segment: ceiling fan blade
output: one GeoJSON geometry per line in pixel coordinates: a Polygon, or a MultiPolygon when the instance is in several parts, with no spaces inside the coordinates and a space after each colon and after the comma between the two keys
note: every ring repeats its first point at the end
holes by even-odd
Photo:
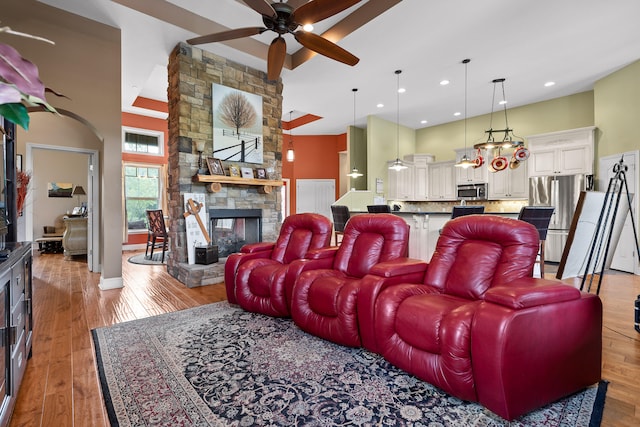
{"type": "Polygon", "coordinates": [[[293,13],[294,21],[303,25],[309,23],[316,23],[343,11],[359,2],[361,0],[313,0],[295,9],[293,13]]]}
{"type": "Polygon", "coordinates": [[[267,74],[268,80],[274,81],[279,79],[280,74],[283,67],[286,55],[286,43],[284,39],[279,36],[273,40],[270,46],[268,53],[267,70],[267,74]]]}
{"type": "Polygon", "coordinates": [[[353,66],[359,62],[359,58],[355,56],[339,46],[322,37],[312,33],[302,31],[298,31],[293,34],[297,41],[307,48],[337,61],[353,66]]]}
{"type": "Polygon", "coordinates": [[[310,0],[288,0],[287,3],[291,8],[295,10],[295,9],[308,2],[310,0]]]}
{"type": "Polygon", "coordinates": [[[243,0],[244,3],[255,11],[265,16],[272,17],[277,14],[275,10],[268,1],[264,0],[243,0]]]}
{"type": "Polygon", "coordinates": [[[194,45],[210,43],[223,41],[256,35],[260,34],[267,29],[263,27],[249,27],[243,28],[230,30],[207,35],[202,36],[194,38],[187,40],[187,43],[194,45]]]}

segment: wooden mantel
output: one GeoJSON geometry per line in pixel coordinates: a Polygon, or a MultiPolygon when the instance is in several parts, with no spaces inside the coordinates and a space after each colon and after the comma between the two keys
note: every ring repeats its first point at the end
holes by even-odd
{"type": "Polygon", "coordinates": [[[217,175],[195,175],[191,178],[193,182],[209,184],[207,186],[207,190],[213,193],[219,192],[222,188],[222,184],[243,185],[262,187],[258,191],[269,195],[272,191],[272,187],[283,186],[283,180],[278,180],[258,179],[237,177],[217,175]]]}

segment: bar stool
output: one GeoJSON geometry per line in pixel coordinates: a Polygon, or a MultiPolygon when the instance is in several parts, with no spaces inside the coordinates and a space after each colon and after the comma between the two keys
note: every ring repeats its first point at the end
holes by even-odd
{"type": "Polygon", "coordinates": [[[334,229],[334,240],[336,247],[338,244],[338,237],[339,235],[341,240],[344,233],[344,229],[346,224],[350,217],[349,207],[342,205],[331,205],[331,209],[332,213],[334,229]]]}
{"type": "Polygon", "coordinates": [[[540,241],[540,247],[538,259],[536,261],[540,266],[540,270],[541,278],[544,278],[544,262],[545,242],[551,218],[555,209],[554,207],[538,206],[523,206],[519,214],[518,219],[529,223],[535,226],[539,233],[540,241]]]}

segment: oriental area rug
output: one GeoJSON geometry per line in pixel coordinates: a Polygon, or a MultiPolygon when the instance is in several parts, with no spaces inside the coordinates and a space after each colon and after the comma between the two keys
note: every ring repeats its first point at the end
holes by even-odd
{"type": "Polygon", "coordinates": [[[279,319],[246,312],[225,302],[221,302],[92,330],[103,396],[112,426],[346,426],[587,426],[600,424],[606,389],[605,382],[526,415],[510,423],[477,404],[460,400],[392,366],[381,357],[365,350],[343,347],[302,332],[290,319],[279,319]]]}

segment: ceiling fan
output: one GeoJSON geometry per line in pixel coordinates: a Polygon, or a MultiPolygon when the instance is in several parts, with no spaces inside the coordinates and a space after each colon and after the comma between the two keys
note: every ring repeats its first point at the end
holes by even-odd
{"type": "Polygon", "coordinates": [[[352,66],[358,63],[359,59],[334,43],[318,35],[298,29],[301,25],[316,23],[343,11],[359,2],[361,0],[313,0],[309,1],[291,0],[287,2],[270,2],[266,0],[242,0],[246,5],[262,15],[264,27],[249,27],[230,30],[202,36],[187,40],[188,44],[195,45],[223,41],[261,34],[266,31],[273,31],[277,33],[277,37],[273,40],[269,48],[267,60],[267,75],[269,80],[277,80],[283,67],[286,54],[286,43],[282,35],[291,33],[299,43],[311,50],[335,60],[352,66]]]}

